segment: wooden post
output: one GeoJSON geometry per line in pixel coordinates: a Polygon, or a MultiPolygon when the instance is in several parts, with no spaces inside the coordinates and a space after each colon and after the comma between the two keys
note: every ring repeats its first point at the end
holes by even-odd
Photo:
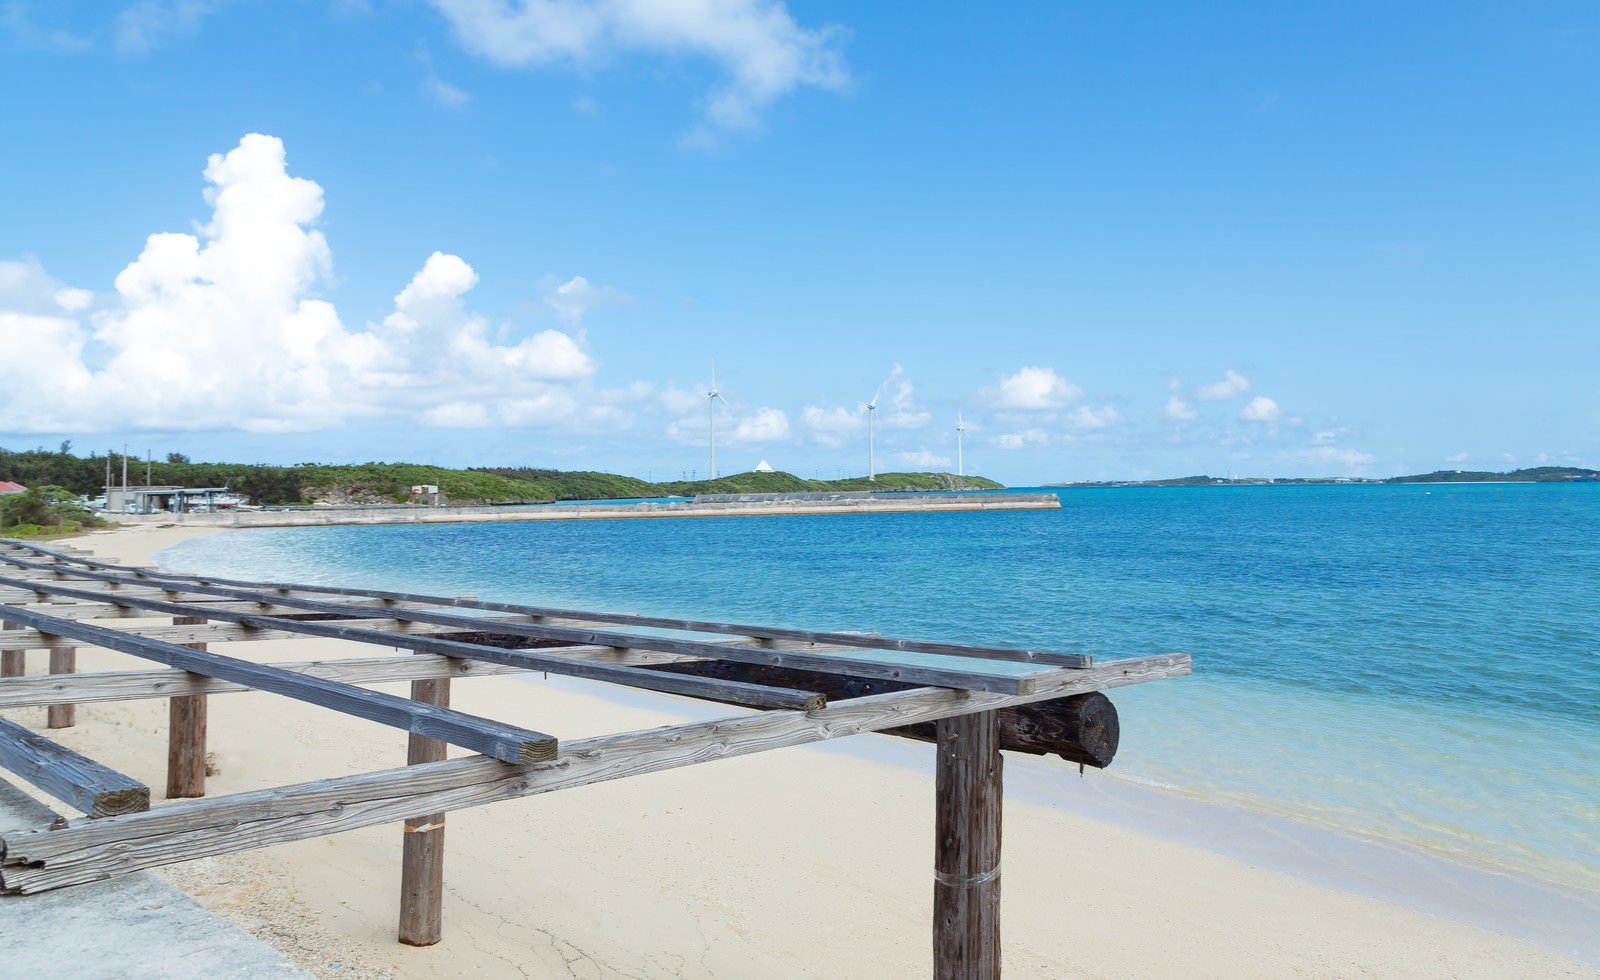
{"type": "MultiPolygon", "coordinates": [[[[445,813],[435,813],[404,820],[400,919],[398,938],[401,943],[413,946],[431,946],[442,940],[442,910],[445,813]]],[[[448,743],[412,733],[409,738],[407,764],[414,765],[445,760],[448,743]]],[[[449,707],[449,678],[412,681],[412,700],[442,707],[449,707]]]]}
{"type": "MultiPolygon", "coordinates": [[[[26,651],[18,650],[0,652],[0,677],[19,677],[25,675],[25,657],[26,651]]],[[[19,629],[18,624],[8,621],[0,621],[0,629],[7,630],[19,629]]]]}
{"type": "MultiPolygon", "coordinates": [[[[169,751],[166,796],[171,799],[204,797],[205,793],[205,765],[207,733],[207,695],[187,695],[169,698],[169,751]]],[[[200,624],[206,620],[192,617],[173,617],[174,625],[200,624]]],[[[182,644],[201,651],[206,650],[206,643],[182,644]]]]}
{"type": "MultiPolygon", "coordinates": [[[[51,674],[75,674],[76,654],[75,648],[54,648],[50,650],[49,669],[51,674]]],[[[73,727],[75,723],[75,704],[50,705],[47,710],[47,727],[52,729],[73,727]]]]}
{"type": "Polygon", "coordinates": [[[1000,976],[1000,867],[1002,796],[1002,757],[999,750],[998,712],[986,711],[939,720],[937,724],[936,809],[936,847],[933,936],[935,980],[997,980],[1000,976]]]}

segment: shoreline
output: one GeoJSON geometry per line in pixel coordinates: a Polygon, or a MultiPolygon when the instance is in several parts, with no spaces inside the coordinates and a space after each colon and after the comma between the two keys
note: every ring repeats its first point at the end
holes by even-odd
{"type": "MultiPolygon", "coordinates": [[[[1350,852],[1317,853],[1341,841],[1287,839],[1296,822],[1193,799],[1113,778],[1085,779],[1024,756],[1007,768],[1007,966],[1021,975],[1223,974],[1272,975],[1296,970],[1322,976],[1355,972],[1493,976],[1537,968],[1548,975],[1590,975],[1582,963],[1556,955],[1549,939],[1536,947],[1464,924],[1471,919],[1387,895],[1366,897],[1346,879],[1362,877],[1350,852]],[[1263,927],[1276,936],[1271,961],[1259,947],[1263,927]],[[1167,926],[1157,936],[1140,925],[1143,916],[1167,926]],[[1324,876],[1283,866],[1295,857],[1324,876]]],[[[769,963],[779,975],[914,975],[926,953],[927,922],[895,904],[926,904],[931,834],[931,757],[899,739],[854,739],[784,753],[790,766],[734,761],[609,786],[594,795],[645,806],[633,819],[594,837],[607,851],[630,834],[661,835],[646,855],[629,849],[635,859],[657,867],[665,859],[655,848],[686,852],[646,889],[646,915],[668,887],[696,896],[690,915],[707,944],[687,975],[748,975],[749,956],[765,962],[792,933],[817,937],[839,910],[829,908],[843,887],[870,918],[891,904],[899,945],[860,953],[869,960],[796,967],[808,957],[769,963]],[[773,901],[769,889],[793,886],[808,898],[779,901],[789,913],[757,929],[751,902],[773,901]],[[755,809],[799,835],[776,845],[767,828],[738,819],[743,809],[755,809]],[[816,801],[828,793],[783,785],[798,780],[813,787],[850,786],[844,807],[816,801]],[[777,877],[736,902],[711,885],[722,879],[742,895],[761,870],[777,877]],[[702,829],[701,821],[754,848],[707,855],[722,839],[702,829]],[[840,847],[871,867],[892,859],[901,866],[867,873],[834,853],[840,847]],[[772,801],[744,786],[759,785],[800,814],[773,812],[772,801]],[[811,874],[795,884],[790,849],[811,874]],[[834,830],[834,847],[816,839],[818,822],[834,830]],[[721,802],[708,809],[697,805],[702,794],[721,802]],[[893,832],[886,838],[871,829],[886,824],[893,832]],[[746,927],[760,941],[745,944],[746,927]]],[[[595,906],[566,911],[549,930],[483,894],[528,896],[524,886],[469,865],[480,841],[451,836],[445,942],[430,953],[393,946],[391,920],[399,899],[389,879],[398,873],[393,827],[332,837],[177,868],[170,877],[219,912],[241,913],[272,933],[274,919],[211,879],[281,884],[274,899],[299,926],[288,944],[355,943],[336,975],[347,977],[361,960],[394,964],[400,976],[467,976],[464,945],[490,944],[490,956],[534,958],[566,976],[538,947],[541,934],[568,944],[608,908],[607,880],[591,880],[590,861],[561,855],[559,882],[595,906]],[[488,928],[496,920],[516,928],[488,928]]],[[[685,717],[702,710],[720,717],[727,709],[563,680],[529,681],[484,699],[500,707],[536,697],[548,712],[585,720],[685,717]]],[[[127,564],[148,564],[152,552],[218,528],[147,526],[92,534],[72,542],[127,564]]],[[[583,800],[588,790],[455,813],[451,824],[498,828],[498,836],[522,824],[501,808],[533,818],[552,809],[581,822],[595,817],[583,800]]],[[[225,793],[237,751],[225,741],[227,728],[270,729],[263,718],[227,721],[239,706],[231,696],[216,707],[225,772],[215,791],[225,793]]],[[[1465,898],[1439,867],[1411,864],[1406,875],[1434,883],[1440,897],[1465,898]]],[[[677,940],[647,928],[642,948],[653,958],[677,940]]],[[[1482,901],[1479,925],[1505,922],[1499,901],[1482,901]]],[[[534,846],[522,871],[540,877],[549,855],[534,846]]],[[[465,710],[483,682],[458,685],[465,710]]],[[[1600,960],[1600,949],[1575,950],[1591,967],[1600,960]]],[[[609,942],[603,923],[588,939],[609,942]]],[[[1374,858],[1365,874],[1381,873],[1384,861],[1374,858]]],[[[234,647],[262,651],[276,642],[234,647]]],[[[1482,887],[1491,874],[1465,886],[1482,887]]]]}
{"type": "Polygon", "coordinates": [[[741,495],[752,499],[726,500],[699,500],[669,503],[594,503],[443,507],[359,506],[307,509],[135,515],[116,515],[119,522],[131,525],[233,528],[434,523],[478,523],[551,520],[612,520],[800,515],[821,515],[1060,509],[1060,499],[1055,493],[907,493],[883,494],[741,495]]]}

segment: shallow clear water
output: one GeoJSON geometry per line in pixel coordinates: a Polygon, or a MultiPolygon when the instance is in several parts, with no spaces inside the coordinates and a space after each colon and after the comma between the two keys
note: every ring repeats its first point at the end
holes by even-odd
{"type": "Polygon", "coordinates": [[[802,516],[259,529],[193,539],[161,554],[165,567],[278,580],[345,583],[568,606],[824,629],[864,629],[922,638],[1082,652],[1104,659],[1180,650],[1195,656],[1195,677],[1115,691],[1124,739],[1113,774],[1198,796],[1241,803],[1590,889],[1600,888],[1600,484],[1520,485],[1258,487],[1063,491],[1061,511],[802,516]]]}

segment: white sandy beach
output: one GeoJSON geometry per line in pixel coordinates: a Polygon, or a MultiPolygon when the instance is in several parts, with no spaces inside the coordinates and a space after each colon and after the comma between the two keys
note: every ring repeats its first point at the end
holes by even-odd
{"type": "MultiPolygon", "coordinates": [[[[166,874],[207,906],[244,926],[319,975],[346,977],[926,977],[930,971],[933,791],[931,747],[922,774],[807,746],[456,812],[447,821],[445,941],[425,950],[396,944],[401,829],[384,826],[181,866],[166,874]]],[[[1379,901],[1323,889],[1192,846],[1013,799],[1005,810],[1003,935],[1005,972],[1012,977],[1548,977],[1596,975],[1596,971],[1537,946],[1379,901]]],[[[229,694],[210,699],[210,747],[221,771],[207,783],[214,795],[396,766],[406,758],[402,733],[266,694],[229,694]]],[[[492,677],[454,683],[452,706],[570,738],[658,726],[707,710],[667,697],[624,705],[593,695],[593,686],[492,677]]],[[[159,788],[164,785],[166,702],[80,705],[77,728],[54,733],[63,742],[159,788]]],[[[150,553],[206,529],[143,527],[89,536],[74,543],[129,564],[145,564],[150,553]]],[[[339,641],[307,640],[215,645],[219,652],[269,661],[350,655],[339,641]]],[[[84,649],[80,670],[129,665],[130,658],[84,649]]],[[[43,708],[7,714],[42,728],[43,708]]],[[[29,672],[43,671],[43,655],[33,653],[29,672]]]]}

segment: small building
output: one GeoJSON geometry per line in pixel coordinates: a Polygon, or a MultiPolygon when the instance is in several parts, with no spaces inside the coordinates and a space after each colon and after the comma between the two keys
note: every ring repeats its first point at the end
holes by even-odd
{"type": "Polygon", "coordinates": [[[130,486],[108,488],[104,498],[104,510],[111,513],[138,514],[173,513],[209,513],[236,509],[247,502],[247,498],[224,487],[216,488],[188,488],[177,486],[130,486]]]}
{"type": "Polygon", "coordinates": [[[763,473],[769,473],[774,472],[773,467],[763,458],[754,469],[754,472],[763,473]]]}
{"type": "Polygon", "coordinates": [[[19,493],[25,492],[27,488],[22,484],[10,481],[0,480],[0,495],[19,493]]]}

